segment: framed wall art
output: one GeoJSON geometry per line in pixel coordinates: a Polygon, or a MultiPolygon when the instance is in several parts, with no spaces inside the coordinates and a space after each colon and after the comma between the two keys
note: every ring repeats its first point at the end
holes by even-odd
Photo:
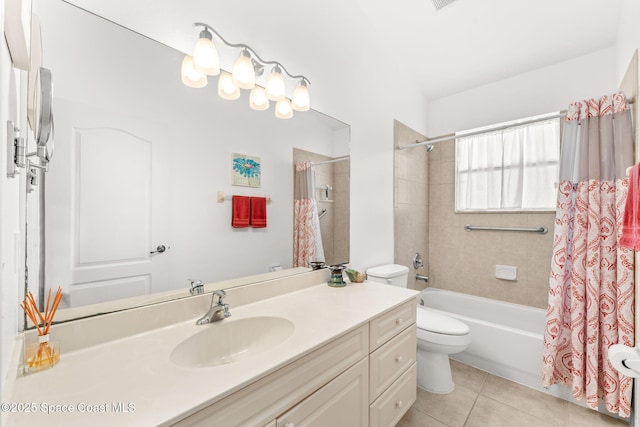
{"type": "Polygon", "coordinates": [[[257,187],[261,187],[261,162],[259,157],[250,156],[236,153],[232,153],[232,185],[242,186],[257,187]]]}

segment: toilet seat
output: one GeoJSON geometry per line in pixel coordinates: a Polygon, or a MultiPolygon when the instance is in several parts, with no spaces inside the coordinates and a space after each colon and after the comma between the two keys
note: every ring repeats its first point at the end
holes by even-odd
{"type": "Polygon", "coordinates": [[[461,336],[469,334],[470,330],[469,326],[455,318],[445,315],[431,309],[423,307],[418,307],[417,312],[417,317],[416,322],[418,330],[429,332],[434,335],[439,334],[453,336],[461,336]]]}

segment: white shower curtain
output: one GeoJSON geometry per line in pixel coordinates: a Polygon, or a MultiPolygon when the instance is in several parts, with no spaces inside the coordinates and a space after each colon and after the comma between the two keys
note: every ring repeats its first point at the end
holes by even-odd
{"type": "Polygon", "coordinates": [[[307,161],[295,164],[294,195],[294,254],[293,267],[308,267],[312,261],[325,261],[320,228],[317,205],[315,198],[315,180],[311,162],[307,161]]]}
{"type": "Polygon", "coordinates": [[[562,384],[571,387],[575,399],[585,399],[589,407],[597,408],[599,399],[603,399],[608,411],[626,417],[630,417],[632,380],[614,369],[608,361],[607,352],[610,346],[617,343],[634,346],[634,252],[618,245],[628,185],[624,170],[633,163],[633,137],[629,108],[623,93],[617,94],[575,103],[569,106],[565,122],[555,225],[553,254],[549,284],[549,301],[544,339],[543,385],[562,384]]]}

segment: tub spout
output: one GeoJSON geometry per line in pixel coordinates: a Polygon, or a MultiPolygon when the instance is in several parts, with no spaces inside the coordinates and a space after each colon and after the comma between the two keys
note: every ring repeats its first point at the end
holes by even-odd
{"type": "Polygon", "coordinates": [[[429,277],[424,275],[418,274],[417,273],[415,277],[417,281],[418,280],[422,280],[427,283],[429,282],[429,277]]]}

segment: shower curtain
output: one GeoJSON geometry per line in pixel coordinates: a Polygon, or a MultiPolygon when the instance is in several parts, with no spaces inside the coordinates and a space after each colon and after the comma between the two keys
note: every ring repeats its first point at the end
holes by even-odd
{"type": "Polygon", "coordinates": [[[311,162],[307,161],[295,164],[294,195],[294,254],[293,267],[308,267],[312,261],[325,261],[320,230],[320,226],[317,205],[315,198],[315,180],[311,162]]]}
{"type": "Polygon", "coordinates": [[[633,141],[630,110],[623,93],[570,104],[564,127],[554,237],[553,255],[549,285],[549,301],[544,339],[543,385],[562,384],[572,388],[574,399],[585,399],[590,408],[597,408],[599,399],[603,399],[608,411],[624,417],[630,417],[632,380],[615,370],[607,360],[608,347],[616,343],[634,346],[634,305],[633,251],[618,246],[628,183],[624,170],[633,163],[633,141]]]}

